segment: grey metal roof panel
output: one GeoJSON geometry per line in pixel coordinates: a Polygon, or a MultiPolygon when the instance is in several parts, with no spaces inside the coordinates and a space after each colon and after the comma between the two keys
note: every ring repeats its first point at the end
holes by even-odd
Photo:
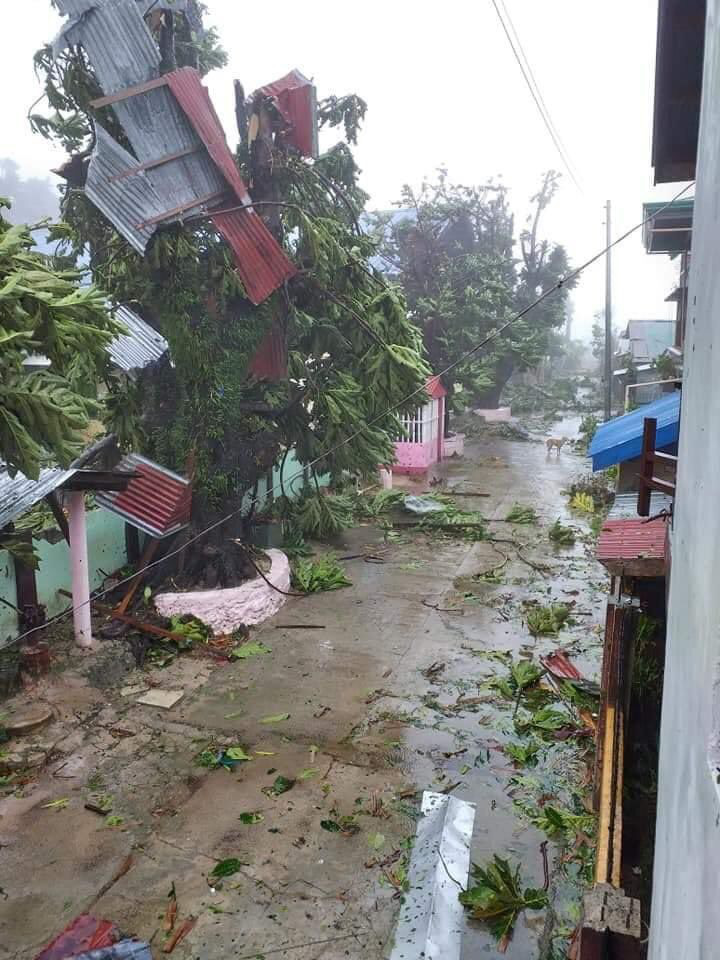
{"type": "Polygon", "coordinates": [[[85,191],[88,197],[137,251],[142,254],[156,227],[150,225],[142,227],[138,226],[149,218],[163,213],[163,207],[151,183],[143,172],[117,181],[113,178],[138,162],[100,126],[96,125],[96,143],[88,170],[85,191]]]}
{"type": "MultiPolygon", "coordinates": [[[[228,187],[168,87],[159,87],[117,102],[112,106],[134,151],[134,157],[113,141],[105,131],[102,144],[99,136],[87,188],[88,196],[137,250],[143,253],[156,225],[138,226],[148,220],[207,196],[224,192],[228,187]],[[129,177],[113,181],[109,178],[140,164],[194,148],[196,152],[129,177]]],[[[82,45],[104,92],[110,94],[156,78],[159,73],[160,53],[134,0],[110,0],[104,6],[94,8],[70,28],[65,39],[82,45]]],[[[204,205],[199,203],[166,220],[180,219],[201,211],[204,205]]]]}
{"type": "Polygon", "coordinates": [[[145,82],[158,76],[160,52],[134,0],[112,0],[100,6],[96,4],[82,17],[73,31],[82,45],[106,95],[113,94],[131,86],[145,82]]]}
{"type": "Polygon", "coordinates": [[[86,12],[94,7],[101,5],[106,0],[52,0],[60,13],[66,15],[73,17],[77,17],[86,12]]]}
{"type": "Polygon", "coordinates": [[[37,481],[28,478],[20,472],[11,477],[5,464],[0,461],[0,529],[24,514],[47,495],[55,490],[76,473],[75,469],[64,470],[58,467],[50,467],[42,469],[37,481]]]}
{"type": "MultiPolygon", "coordinates": [[[[638,493],[628,493],[626,494],[617,494],[612,507],[609,512],[609,519],[622,519],[638,517],[637,509],[638,493]]],[[[654,490],[651,494],[650,511],[650,517],[664,510],[670,511],[673,503],[673,498],[654,490]]]]}
{"type": "Polygon", "coordinates": [[[140,317],[126,306],[119,306],[115,312],[115,318],[124,324],[128,332],[115,338],[108,347],[108,353],[112,362],[117,366],[129,373],[134,370],[142,369],[161,358],[168,349],[168,343],[162,335],[155,330],[140,317]]]}

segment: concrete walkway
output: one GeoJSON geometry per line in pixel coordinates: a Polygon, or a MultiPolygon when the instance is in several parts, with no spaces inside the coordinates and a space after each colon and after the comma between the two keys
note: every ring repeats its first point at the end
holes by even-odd
{"type": "MultiPolygon", "coordinates": [[[[536,507],[542,524],[511,530],[531,565],[552,567],[552,573],[537,572],[508,544],[431,538],[415,532],[388,544],[375,526],[359,527],[346,536],[342,554],[384,547],[386,563],[346,562],[353,587],[290,602],[275,618],[253,633],[271,652],[225,666],[185,656],[166,669],[149,673],[167,689],[182,687],[186,695],[170,712],[139,705],[119,690],[138,676],[118,677],[117,648],[109,644],[93,665],[77,664],[46,682],[41,692],[57,708],[59,720],[32,745],[37,754],[50,745],[50,762],[23,787],[0,802],[0,921],[0,959],[26,960],[73,916],[85,910],[113,919],[126,932],[150,939],[159,957],[168,890],[175,883],[180,917],[194,916],[197,924],[173,955],[183,958],[384,958],[389,951],[415,827],[418,791],[447,789],[478,804],[472,857],[482,863],[495,853],[522,862],[524,883],[543,886],[542,833],[520,815],[507,788],[517,772],[501,748],[513,735],[511,713],[482,682],[505,668],[486,654],[538,655],[562,645],[588,677],[597,673],[603,578],[583,542],[557,556],[547,540],[547,527],[558,517],[569,520],[562,489],[586,464],[569,452],[548,458],[543,444],[497,440],[470,444],[465,459],[443,465],[448,487],[491,493],[490,498],[457,498],[458,504],[500,521],[515,502],[536,507]],[[581,615],[561,638],[532,639],[524,623],[523,601],[573,601],[581,615]],[[203,749],[241,745],[252,759],[229,771],[205,769],[196,762],[203,749]],[[90,792],[109,794],[122,823],[112,827],[83,806],[90,792]],[[224,857],[242,860],[240,871],[218,883],[207,876],[224,857]],[[497,585],[471,579],[502,561],[509,558],[497,585]],[[279,775],[295,781],[291,790],[274,797],[268,789],[279,775]],[[323,629],[283,629],[283,624],[323,624],[323,629]],[[262,816],[256,823],[242,822],[244,812],[262,816]]],[[[548,957],[552,938],[573,928],[578,903],[572,874],[551,849],[552,910],[521,918],[506,957],[548,957]]],[[[496,956],[496,947],[484,928],[469,924],[464,940],[464,957],[496,956]]],[[[562,760],[566,779],[585,776],[581,750],[572,747],[562,760]]],[[[507,523],[492,523],[489,529],[499,538],[511,537],[507,523]]]]}

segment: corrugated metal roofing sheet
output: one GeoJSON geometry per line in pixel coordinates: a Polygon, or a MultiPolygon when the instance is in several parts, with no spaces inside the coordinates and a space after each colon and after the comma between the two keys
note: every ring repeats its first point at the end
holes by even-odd
{"type": "Polygon", "coordinates": [[[608,519],[603,525],[598,541],[596,553],[597,559],[601,562],[616,560],[661,559],[665,558],[665,550],[667,523],[663,518],[653,520],[649,522],[645,519],[638,518],[634,519],[608,519]]]}
{"type": "Polygon", "coordinates": [[[274,105],[290,128],[282,135],[286,141],[294,146],[305,156],[314,157],[318,155],[318,129],[316,91],[313,83],[295,68],[277,81],[259,88],[255,93],[272,99],[274,105]]]}
{"type": "MultiPolygon", "coordinates": [[[[167,84],[117,101],[112,105],[136,156],[131,156],[98,125],[96,146],[90,165],[85,192],[137,251],[143,253],[158,223],[183,219],[222,203],[229,187],[240,203],[251,201],[225,139],[223,129],[197,71],[187,67],[166,75],[167,84]],[[126,174],[142,164],[155,164],[151,168],[126,174]]],[[[158,78],[160,54],[135,0],[98,0],[77,20],[67,24],[61,36],[63,43],[81,44],[107,96],[158,78]]],[[[249,298],[257,305],[297,271],[258,215],[253,210],[235,210],[212,217],[217,228],[233,249],[237,266],[249,298]]]]}
{"type": "Polygon", "coordinates": [[[163,208],[160,199],[149,180],[144,173],[118,180],[112,179],[138,162],[100,126],[95,124],[96,141],[88,171],[85,187],[87,196],[125,238],[135,250],[143,254],[155,228],[151,226],[139,226],[146,218],[162,214],[163,208]]]}
{"type": "Polygon", "coordinates": [[[283,283],[297,272],[295,266],[287,257],[257,213],[252,208],[212,214],[213,222],[233,251],[237,268],[249,299],[256,304],[260,303],[283,283]]]}
{"type": "Polygon", "coordinates": [[[645,418],[657,418],[656,447],[661,449],[676,443],[679,436],[679,428],[681,395],[678,390],[661,397],[657,400],[642,406],[631,412],[600,425],[593,438],[588,452],[592,458],[593,470],[598,470],[640,456],[642,449],[642,440],[645,418]]]}
{"type": "Polygon", "coordinates": [[[224,131],[210,99],[209,93],[196,70],[186,66],[166,75],[169,87],[190,123],[206,148],[210,156],[239,200],[244,203],[250,203],[250,197],[227,144],[224,131]]]}
{"type": "MultiPolygon", "coordinates": [[[[608,519],[638,518],[637,508],[638,493],[617,494],[609,512],[608,519]]],[[[671,511],[673,503],[673,498],[654,490],[651,494],[650,507],[650,515],[654,516],[664,510],[671,511]]]]}
{"type": "Polygon", "coordinates": [[[75,469],[64,470],[58,467],[43,468],[37,481],[29,479],[23,473],[17,473],[14,477],[10,476],[6,465],[0,462],[0,530],[9,523],[21,516],[47,495],[55,490],[76,473],[75,469]]]}
{"type": "Polygon", "coordinates": [[[108,353],[112,362],[126,372],[142,369],[161,358],[168,349],[168,343],[162,335],[155,330],[140,317],[126,306],[119,306],[115,311],[115,318],[124,324],[128,332],[115,338],[108,347],[108,353]]]}
{"type": "Polygon", "coordinates": [[[132,453],[126,455],[115,468],[119,471],[135,472],[139,475],[130,482],[126,490],[121,492],[108,491],[96,494],[96,502],[107,509],[123,517],[132,525],[157,538],[165,538],[189,524],[191,504],[191,486],[190,481],[142,456],[132,453]]]}
{"type": "Polygon", "coordinates": [[[257,378],[276,382],[287,378],[287,345],[285,336],[283,331],[278,325],[268,331],[261,341],[249,365],[249,372],[257,378]]]}

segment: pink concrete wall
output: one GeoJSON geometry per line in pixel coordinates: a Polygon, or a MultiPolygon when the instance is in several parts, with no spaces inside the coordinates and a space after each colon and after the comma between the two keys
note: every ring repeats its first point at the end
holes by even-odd
{"type": "Polygon", "coordinates": [[[433,458],[434,444],[430,442],[424,443],[396,442],[395,447],[396,462],[391,469],[396,472],[406,471],[411,472],[423,472],[427,470],[431,463],[435,462],[433,458]]]}

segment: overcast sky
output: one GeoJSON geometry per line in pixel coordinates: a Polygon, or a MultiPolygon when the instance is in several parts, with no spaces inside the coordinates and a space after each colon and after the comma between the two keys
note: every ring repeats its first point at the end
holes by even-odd
{"type": "MultiPolygon", "coordinates": [[[[476,184],[497,176],[510,188],[513,208],[521,222],[544,169],[563,167],[519,71],[490,0],[446,0],[442,3],[368,0],[361,4],[340,4],[335,0],[275,0],[270,8],[257,8],[232,0],[206,0],[209,23],[216,25],[230,57],[228,68],[207,78],[231,145],[235,145],[232,79],[240,78],[248,92],[296,67],[316,81],[319,96],[356,92],[368,101],[368,113],[357,152],[371,207],[386,208],[397,199],[403,182],[416,186],[443,164],[454,181],[476,184]]],[[[568,0],[505,0],[544,98],[574,166],[582,191],[565,174],[561,190],[543,222],[546,237],[566,245],[573,264],[588,258],[604,246],[604,201],[612,199],[614,236],[641,220],[643,201],[671,198],[679,185],[653,188],[650,164],[657,0],[608,0],[600,5],[568,0]]],[[[32,69],[33,50],[56,33],[60,19],[47,0],[24,0],[22,20],[15,16],[6,26],[0,72],[4,94],[0,110],[3,134],[0,155],[14,158],[24,176],[46,176],[62,156],[28,128],[26,113],[41,91],[32,69]]],[[[629,318],[672,317],[672,306],[663,301],[674,285],[678,265],[663,256],[646,256],[639,231],[617,248],[613,259],[615,324],[620,325],[629,318]]],[[[599,262],[585,274],[575,294],[575,335],[589,334],[593,313],[604,304],[604,265],[599,262]]]]}

